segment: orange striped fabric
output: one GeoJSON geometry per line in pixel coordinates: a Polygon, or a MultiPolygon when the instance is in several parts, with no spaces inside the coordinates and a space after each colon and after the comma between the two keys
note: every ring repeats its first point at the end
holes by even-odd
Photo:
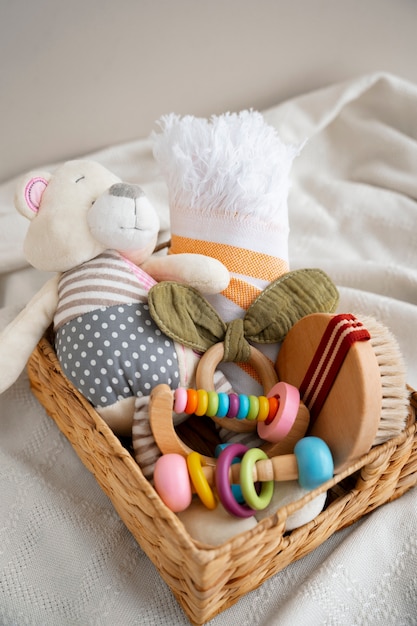
{"type": "Polygon", "coordinates": [[[262,290],[238,278],[232,277],[227,288],[221,294],[243,309],[247,310],[252,303],[262,290]]]}
{"type": "Polygon", "coordinates": [[[288,271],[288,262],[273,256],[249,250],[231,245],[212,242],[172,235],[170,253],[194,253],[203,254],[218,259],[227,267],[230,272],[242,274],[270,282],[288,271]]]}
{"type": "MultiPolygon", "coordinates": [[[[169,254],[182,253],[197,253],[215,258],[222,262],[230,272],[249,276],[261,280],[271,282],[289,271],[289,265],[285,260],[265,254],[230,245],[172,235],[169,254]]],[[[221,294],[244,310],[248,308],[262,290],[240,278],[232,277],[228,286],[221,294]]],[[[261,384],[261,380],[258,374],[250,363],[239,363],[240,368],[261,384]]]]}
{"type": "MultiPolygon", "coordinates": [[[[230,272],[241,274],[265,281],[271,282],[288,271],[288,263],[281,259],[265,254],[230,245],[194,239],[173,235],[171,241],[170,254],[183,253],[197,253],[215,258],[222,262],[230,272]]],[[[261,290],[240,278],[232,277],[228,286],[221,294],[245,310],[249,307],[261,290]]]]}

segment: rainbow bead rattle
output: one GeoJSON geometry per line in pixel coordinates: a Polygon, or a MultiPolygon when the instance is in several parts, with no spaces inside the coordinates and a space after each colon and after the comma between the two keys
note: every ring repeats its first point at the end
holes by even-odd
{"type": "Polygon", "coordinates": [[[297,417],[300,401],[299,390],[292,385],[278,381],[266,395],[258,396],[232,393],[228,394],[200,389],[178,388],[173,392],[173,411],[178,414],[185,413],[191,415],[225,418],[235,418],[239,420],[246,420],[257,423],[258,434],[264,440],[273,442],[282,441],[291,429],[297,417]]]}
{"type": "Polygon", "coordinates": [[[334,469],[333,459],[330,450],[325,442],[319,438],[310,436],[300,439],[295,446],[294,454],[282,455],[269,458],[264,451],[258,448],[250,449],[240,443],[223,445],[215,466],[204,465],[204,460],[198,452],[192,452],[186,457],[176,453],[166,454],[157,459],[154,474],[155,488],[164,503],[174,512],[185,510],[191,504],[193,489],[207,508],[214,509],[218,504],[211,486],[215,486],[218,498],[226,510],[235,517],[250,517],[257,511],[266,508],[272,499],[275,481],[298,480],[301,487],[312,490],[332,478],[334,469]],[[236,484],[240,485],[244,503],[239,501],[233,488],[236,484]],[[256,488],[254,482],[261,482],[260,492],[256,488]]]}
{"type": "Polygon", "coordinates": [[[228,394],[220,392],[208,391],[201,389],[197,390],[189,388],[177,388],[174,392],[174,405],[173,409],[175,413],[179,413],[194,414],[198,416],[206,415],[210,417],[246,419],[251,421],[255,420],[271,422],[278,409],[279,401],[276,396],[269,397],[239,394],[233,393],[228,394]]]}

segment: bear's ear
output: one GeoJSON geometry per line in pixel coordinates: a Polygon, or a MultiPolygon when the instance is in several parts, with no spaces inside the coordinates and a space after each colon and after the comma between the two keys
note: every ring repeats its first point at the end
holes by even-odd
{"type": "Polygon", "coordinates": [[[51,174],[48,172],[32,172],[28,174],[18,183],[15,194],[15,205],[17,210],[24,216],[30,220],[34,218],[37,214],[39,209],[43,193],[51,178],[51,174]]]}

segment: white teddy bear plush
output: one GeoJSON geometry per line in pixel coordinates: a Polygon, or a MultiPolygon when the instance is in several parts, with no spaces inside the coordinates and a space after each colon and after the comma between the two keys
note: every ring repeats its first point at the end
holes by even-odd
{"type": "Polygon", "coordinates": [[[229,272],[220,261],[197,254],[171,255],[153,255],[160,225],[157,213],[139,186],[122,182],[118,177],[96,162],[77,160],[66,162],[54,172],[32,172],[23,177],[17,188],[15,202],[17,210],[31,221],[23,244],[26,258],[37,269],[56,273],[33,298],[18,316],[0,335],[0,393],[9,387],[19,376],[36,344],[53,322],[56,351],[63,370],[67,377],[92,404],[117,435],[131,435],[136,399],[148,397],[153,385],[164,382],[173,386],[189,386],[199,357],[190,349],[180,348],[157,328],[149,314],[147,303],[147,291],[159,280],[174,280],[187,283],[205,293],[221,292],[229,283],[229,272]]]}

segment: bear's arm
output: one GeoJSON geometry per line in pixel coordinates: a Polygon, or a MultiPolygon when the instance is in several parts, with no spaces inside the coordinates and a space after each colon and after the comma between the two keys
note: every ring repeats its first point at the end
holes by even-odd
{"type": "Polygon", "coordinates": [[[46,282],[14,320],[6,327],[0,335],[0,394],[15,382],[23,370],[32,352],[40,339],[51,323],[57,306],[58,298],[58,284],[59,274],[46,282]]]}
{"type": "Polygon", "coordinates": [[[228,286],[230,279],[230,274],[226,267],[219,261],[213,258],[198,254],[186,253],[163,256],[159,256],[155,255],[146,260],[141,266],[143,270],[152,276],[158,282],[165,280],[177,281],[188,284],[206,294],[214,294],[219,293],[224,290],[228,286]]]}

